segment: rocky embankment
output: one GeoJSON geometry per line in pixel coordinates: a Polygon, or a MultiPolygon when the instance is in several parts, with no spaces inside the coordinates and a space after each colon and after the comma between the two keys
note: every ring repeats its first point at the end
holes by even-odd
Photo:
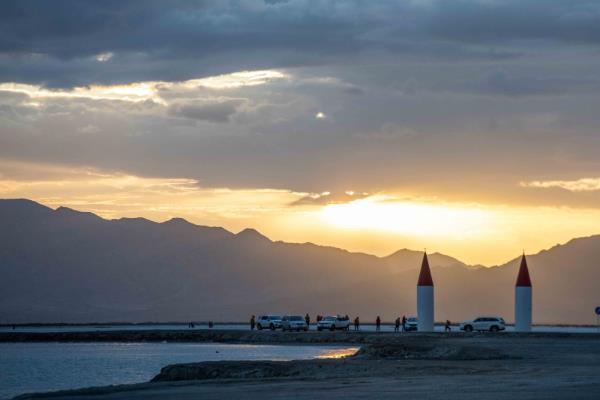
{"type": "Polygon", "coordinates": [[[313,331],[307,332],[256,331],[230,330],[205,330],[153,330],[137,331],[133,330],[113,331],[69,332],[0,332],[0,342],[211,342],[228,343],[271,344],[277,343],[286,344],[329,344],[334,343],[357,344],[372,342],[374,340],[386,340],[399,335],[388,333],[379,334],[364,332],[344,332],[340,331],[332,332],[328,331],[320,332],[313,331]]]}
{"type": "Polygon", "coordinates": [[[198,330],[139,330],[72,332],[0,332],[0,342],[217,342],[221,343],[278,344],[366,344],[403,342],[412,338],[422,337],[429,337],[441,340],[492,336],[500,338],[522,337],[537,338],[562,338],[571,337],[600,339],[600,334],[560,333],[535,333],[523,334],[511,333],[485,334],[456,332],[452,333],[411,334],[403,334],[388,332],[360,332],[328,331],[292,332],[270,331],[216,330],[200,329],[198,330]]]}
{"type": "Polygon", "coordinates": [[[169,365],[161,369],[160,373],[151,382],[226,379],[306,378],[322,378],[341,377],[346,375],[393,374],[404,366],[394,361],[420,360],[433,361],[480,361],[518,359],[519,356],[508,351],[480,343],[465,340],[461,338],[445,338],[440,336],[414,335],[409,336],[385,335],[363,336],[363,345],[356,354],[339,359],[327,359],[284,361],[219,361],[169,365]]]}

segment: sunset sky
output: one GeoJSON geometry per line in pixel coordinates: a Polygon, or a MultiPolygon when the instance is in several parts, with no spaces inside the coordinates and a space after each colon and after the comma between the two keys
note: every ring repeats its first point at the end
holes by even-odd
{"type": "Polygon", "coordinates": [[[593,1],[472,0],[455,2],[430,0],[369,2],[284,0],[244,1],[127,1],[93,2],[75,1],[4,1],[0,3],[0,198],[30,198],[52,207],[66,206],[112,218],[141,216],[158,221],[180,216],[198,224],[222,226],[234,232],[251,226],[274,240],[312,242],[381,255],[403,248],[443,252],[469,263],[492,265],[582,236],[600,233],[600,3],[593,1]]]}

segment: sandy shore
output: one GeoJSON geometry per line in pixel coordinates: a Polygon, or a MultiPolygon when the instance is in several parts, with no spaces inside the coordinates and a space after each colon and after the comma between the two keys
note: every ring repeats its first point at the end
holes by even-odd
{"type": "Polygon", "coordinates": [[[20,399],[94,399],[98,400],[119,399],[291,399],[340,398],[363,399],[369,396],[375,399],[396,399],[402,396],[430,399],[598,399],[600,395],[600,335],[554,334],[532,334],[528,335],[506,334],[451,334],[415,334],[407,335],[330,332],[302,334],[284,334],[279,332],[237,333],[222,332],[228,340],[253,343],[332,343],[363,344],[357,356],[341,359],[313,360],[283,362],[251,361],[208,362],[167,366],[149,383],[21,396],[20,399]]]}

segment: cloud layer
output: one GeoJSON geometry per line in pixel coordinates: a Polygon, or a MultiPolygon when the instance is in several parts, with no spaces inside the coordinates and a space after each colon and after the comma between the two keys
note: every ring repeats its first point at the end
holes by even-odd
{"type": "Polygon", "coordinates": [[[78,86],[94,83],[111,84],[150,80],[176,81],[243,70],[331,65],[356,60],[367,63],[373,56],[463,60],[499,60],[528,53],[533,42],[536,49],[551,45],[600,45],[600,11],[597,2],[586,0],[467,1],[393,1],[379,2],[292,0],[288,1],[194,0],[173,2],[130,0],[97,3],[73,0],[47,2],[31,0],[7,0],[0,5],[0,76],[0,80],[47,84],[51,86],[78,86]]]}
{"type": "Polygon", "coordinates": [[[556,180],[540,181],[522,182],[520,186],[536,188],[558,188],[574,192],[591,192],[600,190],[600,178],[582,178],[575,180],[556,180]]]}
{"type": "MultiPolygon", "coordinates": [[[[600,190],[569,190],[553,195],[523,186],[546,187],[547,183],[519,185],[549,177],[584,177],[600,175],[598,130],[600,95],[600,6],[594,1],[398,1],[376,2],[342,1],[126,1],[93,2],[60,0],[51,2],[25,0],[0,2],[0,159],[73,168],[93,168],[144,177],[192,179],[205,187],[276,188],[293,192],[338,194],[300,200],[311,204],[352,199],[344,192],[369,193],[392,192],[444,198],[451,200],[588,207],[599,203],[600,190]]],[[[580,187],[563,182],[556,187],[580,187]]]]}

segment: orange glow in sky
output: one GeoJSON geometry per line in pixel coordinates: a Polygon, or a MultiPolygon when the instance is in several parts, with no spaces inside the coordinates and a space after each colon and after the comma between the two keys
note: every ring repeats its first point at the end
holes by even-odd
{"type": "Polygon", "coordinates": [[[148,178],[125,174],[36,164],[11,163],[4,161],[1,165],[4,170],[29,171],[18,178],[0,179],[0,198],[29,198],[51,207],[65,206],[84,211],[91,211],[105,218],[143,217],[160,222],[175,217],[183,217],[196,224],[225,227],[233,233],[252,226],[273,240],[296,242],[311,242],[384,256],[402,248],[436,250],[471,264],[495,265],[512,259],[524,249],[530,254],[576,237],[596,234],[600,225],[600,210],[580,208],[517,206],[424,199],[406,194],[380,194],[329,204],[298,204],[299,199],[308,197],[317,199],[319,195],[276,189],[261,188],[249,189],[205,188],[192,179],[172,178],[148,178]]]}

